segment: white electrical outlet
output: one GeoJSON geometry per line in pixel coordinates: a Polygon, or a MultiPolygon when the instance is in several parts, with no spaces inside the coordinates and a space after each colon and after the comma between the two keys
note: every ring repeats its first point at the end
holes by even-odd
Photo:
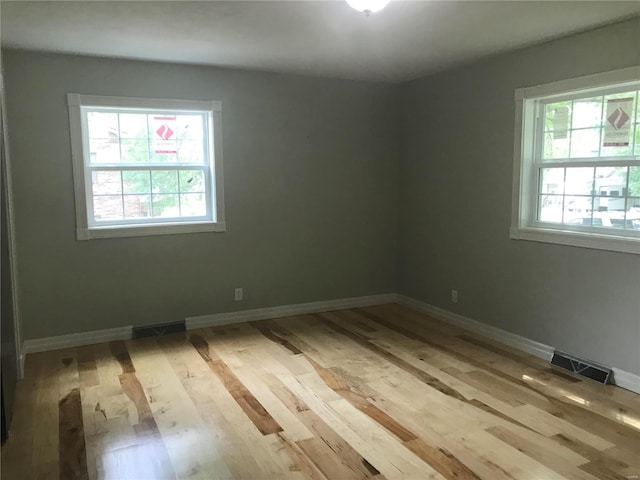
{"type": "Polygon", "coordinates": [[[451,292],[451,301],[454,303],[458,303],[458,291],[454,289],[452,289],[451,292]]]}
{"type": "Polygon", "coordinates": [[[235,301],[239,301],[243,300],[243,288],[239,287],[241,288],[235,288],[235,301]]]}

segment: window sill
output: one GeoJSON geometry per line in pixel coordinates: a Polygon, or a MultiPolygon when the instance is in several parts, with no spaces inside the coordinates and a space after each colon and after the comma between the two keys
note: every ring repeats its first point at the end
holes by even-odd
{"type": "Polygon", "coordinates": [[[163,235],[208,232],[224,232],[226,228],[225,222],[200,222],[198,223],[151,224],[109,227],[77,228],[77,240],[83,240],[140,236],[163,235]]]}
{"type": "Polygon", "coordinates": [[[528,227],[511,227],[510,232],[510,238],[516,240],[523,240],[564,245],[578,247],[612,251],[640,255],[640,239],[628,238],[607,235],[566,231],[561,231],[548,229],[528,227]]]}

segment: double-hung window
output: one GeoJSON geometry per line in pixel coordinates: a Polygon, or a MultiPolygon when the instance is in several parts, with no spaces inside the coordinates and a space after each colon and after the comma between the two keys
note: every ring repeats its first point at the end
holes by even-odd
{"type": "Polygon", "coordinates": [[[221,102],[122,98],[68,94],[76,206],[77,238],[83,240],[94,238],[214,231],[225,230],[224,218],[221,134],[221,102]]]}
{"type": "Polygon", "coordinates": [[[516,90],[516,125],[513,210],[511,238],[539,241],[640,254],[640,67],[621,70],[516,90]]]}

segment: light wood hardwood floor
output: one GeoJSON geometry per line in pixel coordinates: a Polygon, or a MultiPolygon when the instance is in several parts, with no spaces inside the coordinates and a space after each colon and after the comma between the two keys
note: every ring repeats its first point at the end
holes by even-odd
{"type": "Polygon", "coordinates": [[[2,450],[2,479],[256,479],[483,479],[580,480],[637,478],[640,473],[640,396],[612,386],[603,386],[552,368],[541,360],[481,338],[397,305],[384,305],[190,331],[185,334],[83,347],[28,355],[25,380],[19,382],[11,437],[2,450]]]}

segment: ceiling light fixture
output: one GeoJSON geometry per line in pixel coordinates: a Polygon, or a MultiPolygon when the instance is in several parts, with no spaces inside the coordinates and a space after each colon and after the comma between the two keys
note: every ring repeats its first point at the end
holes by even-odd
{"type": "Polygon", "coordinates": [[[368,16],[372,13],[378,12],[384,8],[391,0],[346,0],[349,6],[356,10],[364,13],[368,16]]]}

